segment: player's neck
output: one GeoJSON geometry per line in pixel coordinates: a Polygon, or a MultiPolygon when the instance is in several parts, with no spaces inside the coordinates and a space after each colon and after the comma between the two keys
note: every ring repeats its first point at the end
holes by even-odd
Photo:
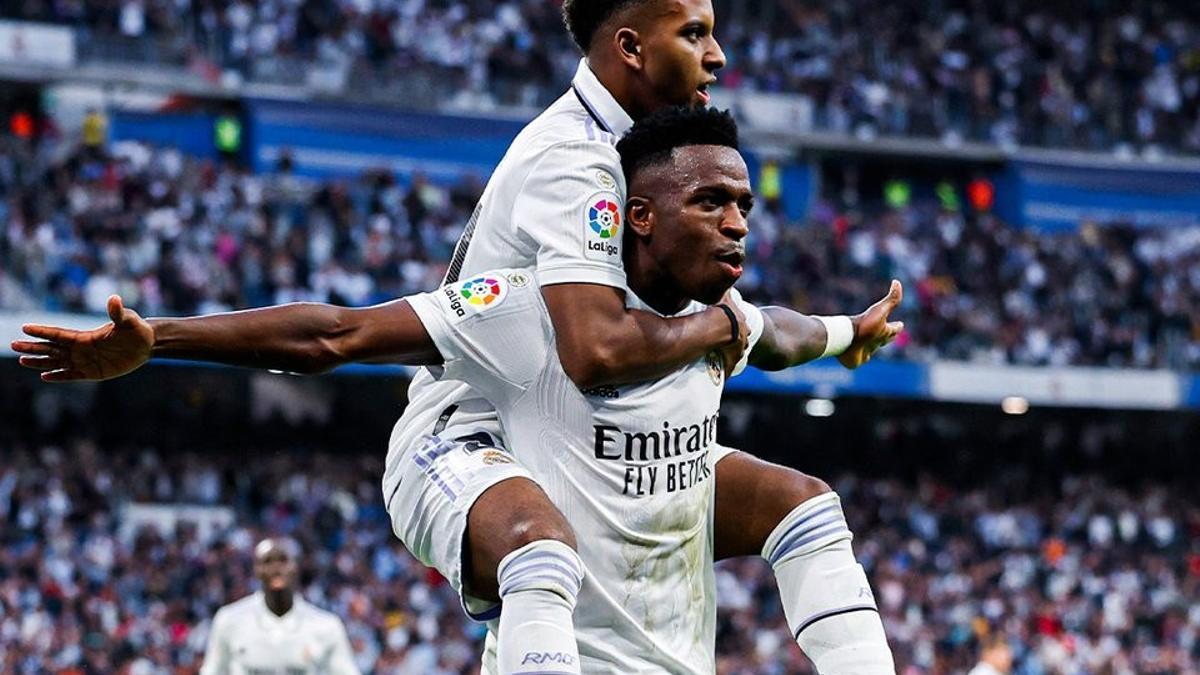
{"type": "Polygon", "coordinates": [[[664,268],[657,263],[648,253],[635,245],[626,253],[624,261],[629,289],[650,307],[661,314],[669,316],[681,312],[691,301],[673,282],[664,268]]]}
{"type": "Polygon", "coordinates": [[[641,104],[641,100],[636,91],[636,85],[625,65],[606,53],[588,54],[589,66],[600,82],[632,119],[636,121],[647,114],[647,106],[641,104]]]}
{"type": "Polygon", "coordinates": [[[279,591],[265,591],[264,596],[265,602],[269,610],[274,614],[281,617],[291,610],[294,604],[294,595],[291,589],[279,591]]]}

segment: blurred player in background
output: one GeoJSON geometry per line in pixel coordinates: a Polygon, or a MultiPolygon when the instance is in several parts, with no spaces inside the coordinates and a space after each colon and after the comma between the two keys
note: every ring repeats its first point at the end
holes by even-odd
{"type": "Polygon", "coordinates": [[[201,675],[259,675],[263,674],[314,675],[357,675],[359,671],[353,660],[353,654],[344,625],[336,615],[307,603],[297,592],[296,544],[289,540],[268,538],[257,543],[254,553],[254,574],[261,584],[260,591],[219,609],[213,620],[201,675]]]}

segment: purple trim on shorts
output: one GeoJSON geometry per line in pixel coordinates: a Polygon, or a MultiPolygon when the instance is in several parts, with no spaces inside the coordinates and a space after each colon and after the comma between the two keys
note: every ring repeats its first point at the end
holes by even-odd
{"type": "MultiPolygon", "coordinates": [[[[454,450],[453,446],[434,436],[427,443],[425,448],[417,452],[414,457],[414,461],[451,501],[458,499],[458,493],[443,478],[434,465],[439,458],[454,450]]],[[[456,480],[458,490],[462,488],[461,480],[456,480]]]]}

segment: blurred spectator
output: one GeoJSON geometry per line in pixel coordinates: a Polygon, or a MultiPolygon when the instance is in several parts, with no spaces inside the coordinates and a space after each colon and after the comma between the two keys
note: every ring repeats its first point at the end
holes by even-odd
{"type": "Polygon", "coordinates": [[[1003,638],[996,637],[986,638],[980,652],[980,661],[967,675],[1007,675],[1011,672],[1012,662],[1012,652],[1003,638]]]}
{"type": "Polygon", "coordinates": [[[95,158],[101,158],[108,142],[108,128],[109,124],[107,116],[97,108],[89,108],[82,123],[82,144],[88,157],[95,158]]]}

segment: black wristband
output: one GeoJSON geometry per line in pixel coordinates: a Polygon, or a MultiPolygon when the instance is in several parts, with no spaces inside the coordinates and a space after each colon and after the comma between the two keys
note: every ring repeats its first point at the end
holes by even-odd
{"type": "Polygon", "coordinates": [[[727,305],[722,302],[715,306],[719,308],[725,313],[731,324],[731,332],[732,336],[728,344],[734,344],[740,341],[740,327],[735,312],[727,305]]]}

